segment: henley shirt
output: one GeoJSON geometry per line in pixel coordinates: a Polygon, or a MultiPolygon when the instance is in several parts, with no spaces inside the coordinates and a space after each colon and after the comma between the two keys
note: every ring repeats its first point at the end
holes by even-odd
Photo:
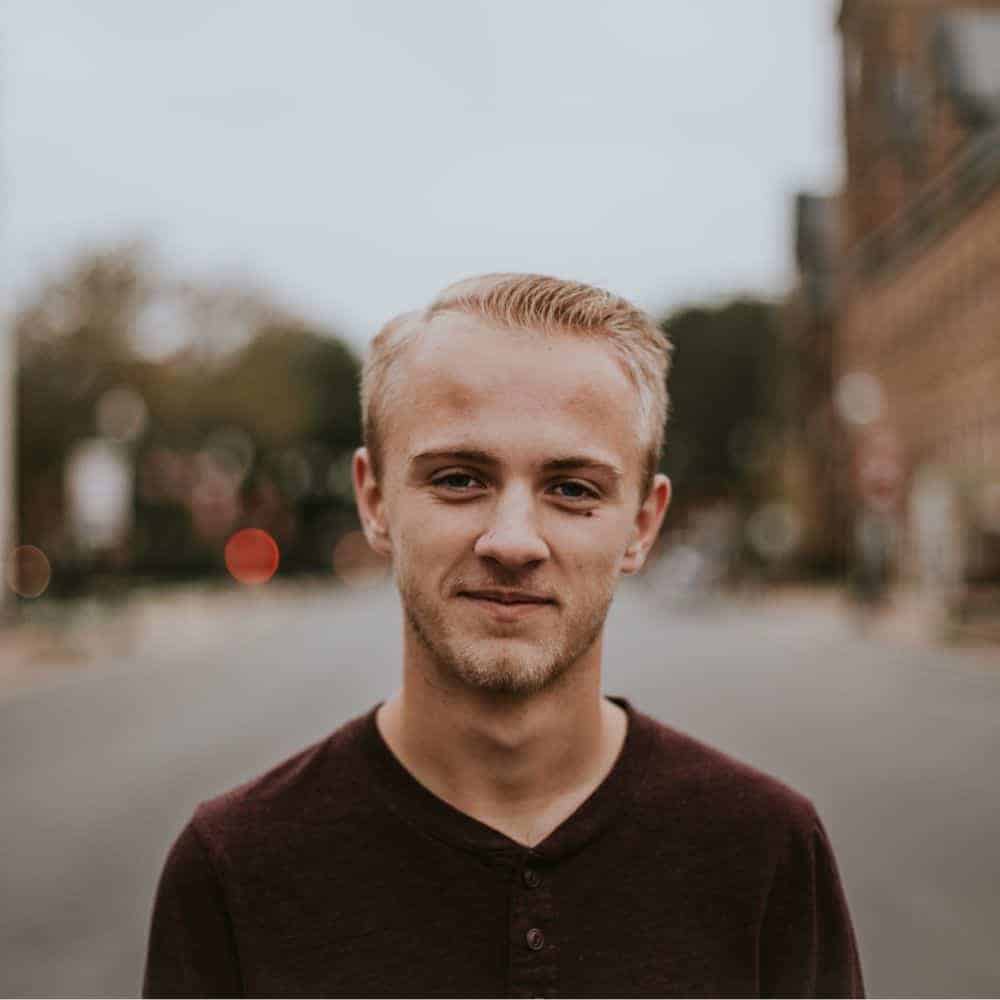
{"type": "Polygon", "coordinates": [[[376,726],[377,706],[256,779],[199,805],[168,853],[153,907],[143,990],[145,996],[569,997],[682,996],[864,996],[859,955],[837,866],[825,831],[810,801],[777,780],[637,711],[626,699],[613,698],[628,714],[626,741],[611,771],[588,799],[544,840],[531,849],[455,808],[422,786],[394,756],[376,726]]]}

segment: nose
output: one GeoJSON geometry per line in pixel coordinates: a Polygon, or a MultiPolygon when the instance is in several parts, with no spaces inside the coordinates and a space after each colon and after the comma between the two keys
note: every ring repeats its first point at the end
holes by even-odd
{"type": "Polygon", "coordinates": [[[477,556],[491,559],[510,567],[518,567],[549,558],[549,548],[538,530],[535,512],[530,494],[526,491],[509,491],[499,497],[493,509],[491,523],[477,540],[474,550],[477,556]]]}

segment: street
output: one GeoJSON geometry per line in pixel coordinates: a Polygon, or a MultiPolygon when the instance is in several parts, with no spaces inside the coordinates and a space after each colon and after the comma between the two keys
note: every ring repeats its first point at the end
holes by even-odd
{"type": "MultiPolygon", "coordinates": [[[[997,763],[1000,755],[1000,667],[968,654],[900,646],[860,634],[844,614],[807,604],[713,602],[685,610],[669,607],[640,579],[621,591],[608,621],[605,691],[623,695],[640,709],[772,774],[811,797],[831,837],[854,918],[869,995],[997,995],[1000,991],[996,930],[1000,925],[1000,810],[997,763]]],[[[273,602],[260,590],[199,617],[200,639],[188,648],[165,632],[159,645],[47,687],[16,692],[0,701],[0,778],[4,819],[0,840],[0,989],[3,995],[130,995],[139,991],[151,902],[166,851],[197,802],[259,772],[368,708],[396,688],[400,652],[399,615],[394,592],[384,587],[363,592],[312,590],[273,602]]]]}

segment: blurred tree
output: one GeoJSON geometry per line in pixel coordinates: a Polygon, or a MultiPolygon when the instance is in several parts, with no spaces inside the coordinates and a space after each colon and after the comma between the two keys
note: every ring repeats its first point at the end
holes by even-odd
{"type": "Polygon", "coordinates": [[[271,531],[282,545],[282,570],[330,568],[331,550],[340,536],[355,526],[353,502],[343,483],[342,468],[361,438],[357,392],[360,364],[351,351],[329,331],[309,324],[255,289],[171,281],[160,273],[147,246],[128,244],[81,255],[58,277],[45,281],[16,315],[14,327],[18,345],[16,456],[19,488],[20,539],[42,547],[55,566],[54,585],[88,584],[97,570],[188,575],[223,569],[222,550],[229,533],[247,525],[271,531]],[[134,523],[117,551],[88,552],[73,531],[68,508],[67,475],[76,448],[93,437],[101,440],[135,472],[134,523]]]}
{"type": "Polygon", "coordinates": [[[52,559],[66,558],[71,542],[67,530],[63,481],[65,462],[75,444],[95,433],[96,402],[102,393],[120,381],[133,360],[129,335],[149,288],[150,276],[145,248],[134,243],[105,251],[87,254],[72,263],[66,273],[44,282],[32,301],[17,312],[13,325],[18,355],[15,458],[17,469],[19,534],[22,540],[34,540],[52,559]]]}
{"type": "Polygon", "coordinates": [[[783,358],[776,306],[755,298],[741,298],[717,307],[692,306],[669,315],[661,324],[675,345],[670,379],[671,409],[662,468],[673,480],[675,496],[673,518],[682,521],[687,513],[720,501],[731,501],[745,513],[752,505],[770,497],[778,489],[784,415],[781,390],[783,358]]]}

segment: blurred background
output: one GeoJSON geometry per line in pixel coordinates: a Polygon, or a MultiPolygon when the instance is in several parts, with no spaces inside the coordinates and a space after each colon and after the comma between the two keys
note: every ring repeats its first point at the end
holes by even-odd
{"type": "Polygon", "coordinates": [[[608,622],[607,691],[792,783],[816,802],[838,853],[871,995],[997,995],[1000,858],[1000,282],[1000,3],[917,0],[772,0],[768,3],[400,3],[142,5],[15,0],[6,7],[0,106],[5,258],[0,374],[0,994],[125,996],[138,992],[153,889],[168,846],[197,802],[257,773],[385,697],[398,683],[399,613],[387,571],[359,535],[348,466],[359,437],[358,375],[368,340],[384,321],[466,274],[498,270],[541,271],[610,287],[652,312],[676,344],[664,465],[676,492],[660,543],[643,576],[624,585],[608,622]]]}

